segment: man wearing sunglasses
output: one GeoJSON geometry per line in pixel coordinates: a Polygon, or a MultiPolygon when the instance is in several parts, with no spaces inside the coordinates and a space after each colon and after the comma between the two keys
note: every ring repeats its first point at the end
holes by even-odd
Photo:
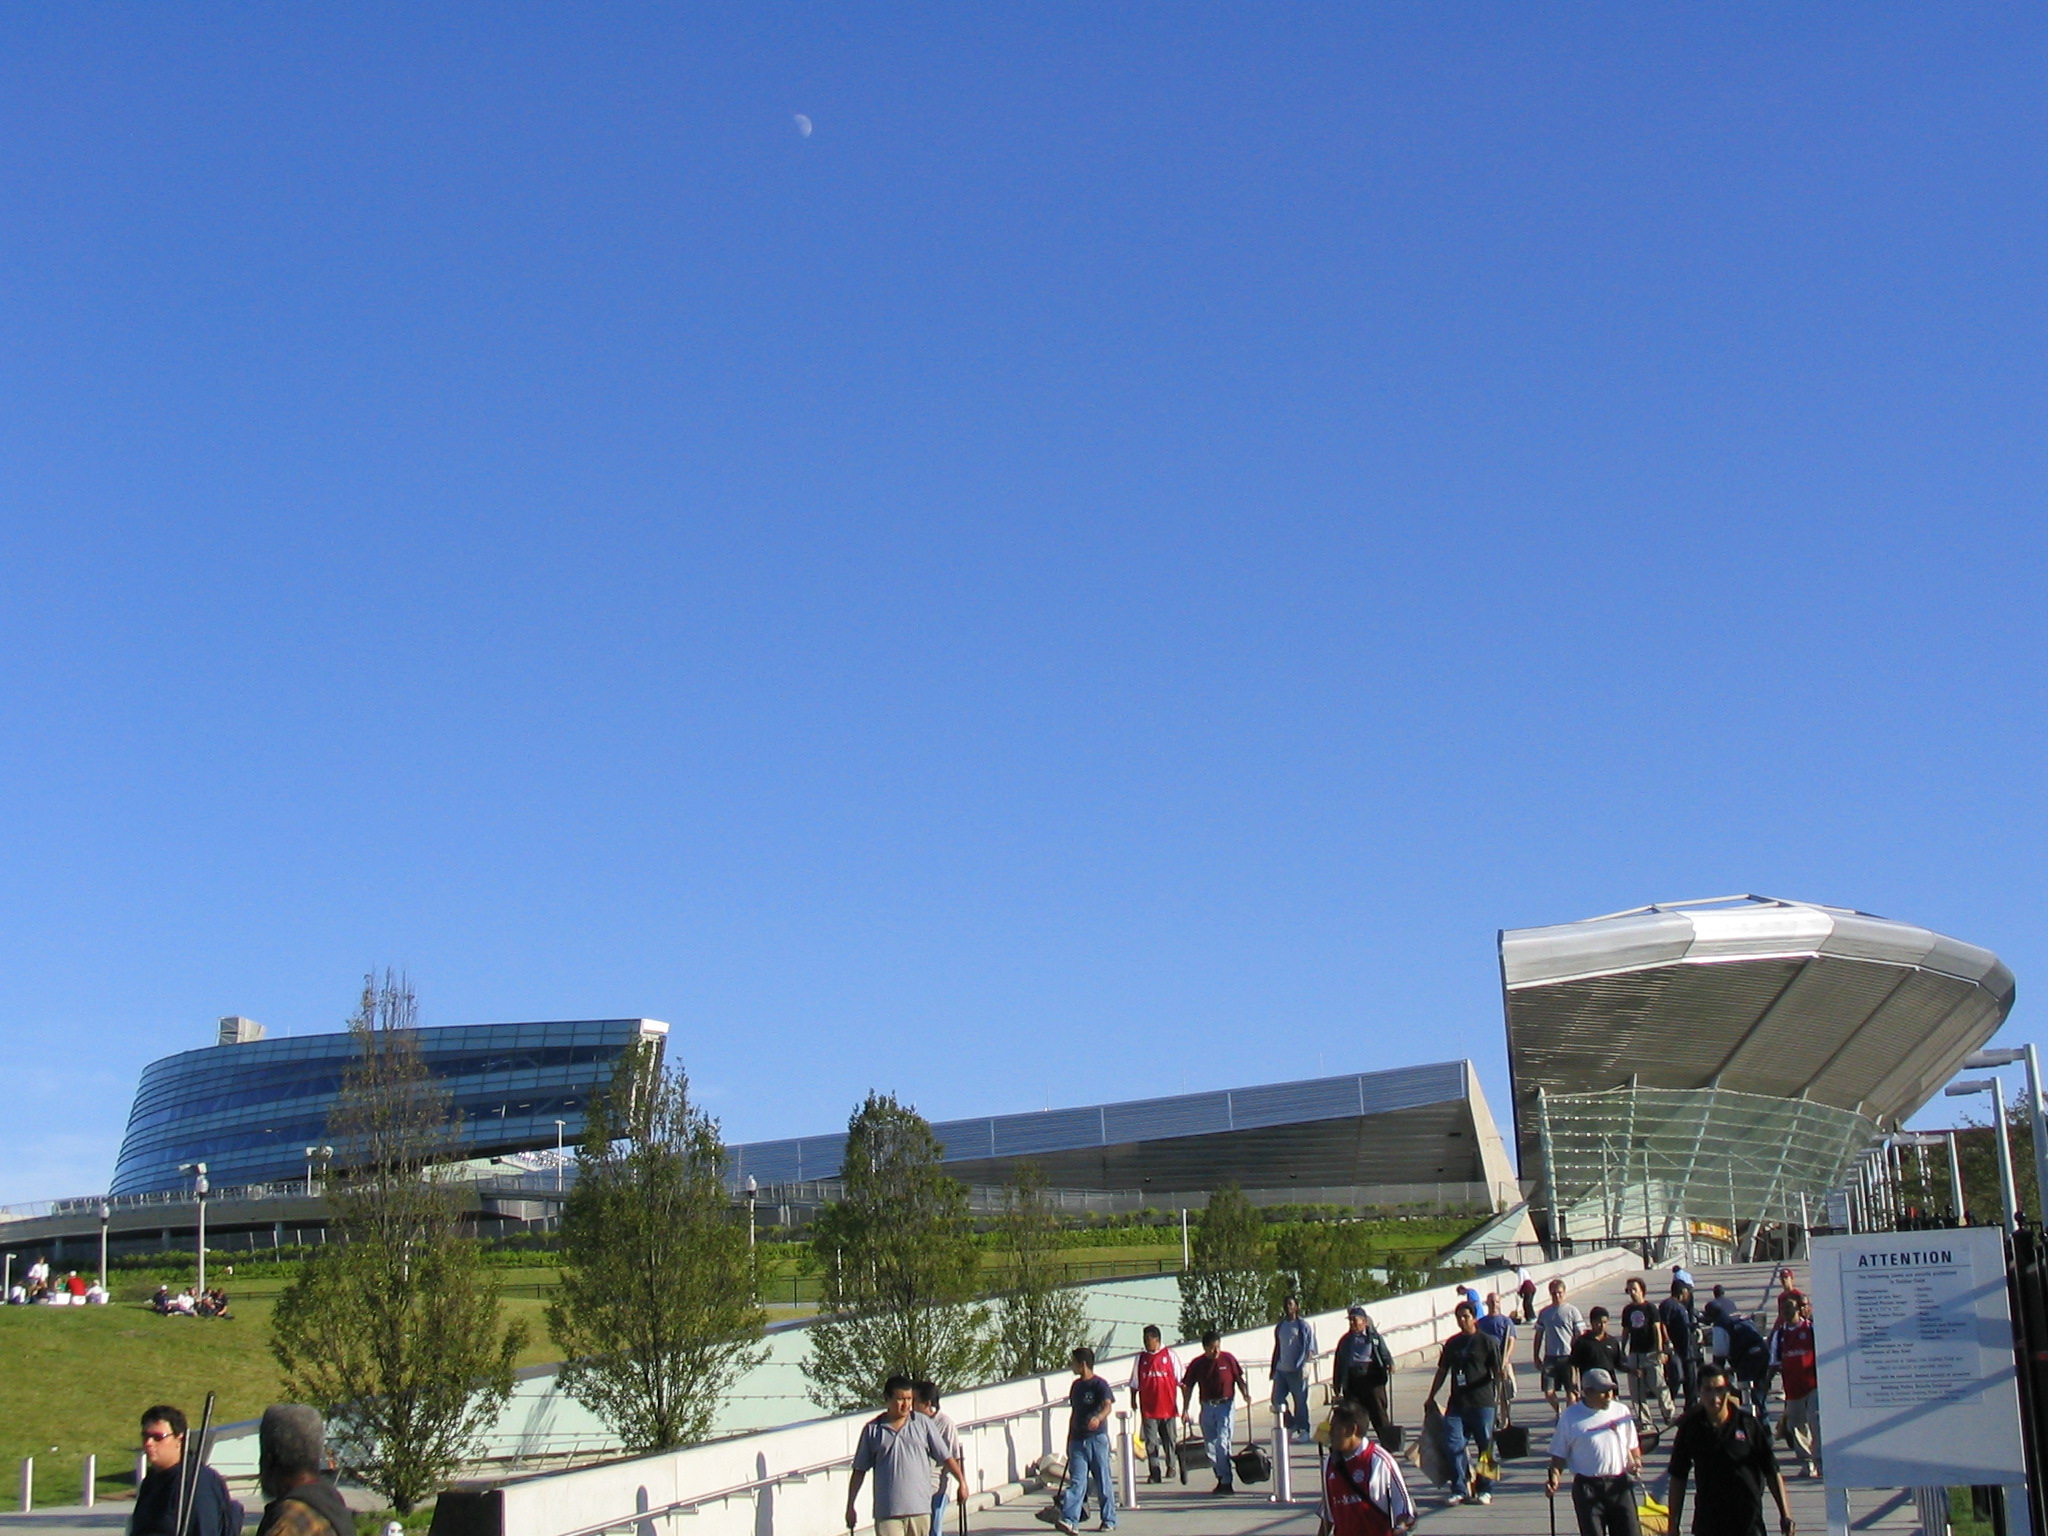
{"type": "Polygon", "coordinates": [[[1699,1372],[1699,1405],[1685,1416],[1677,1430],[1670,1468],[1669,1519],[1671,1531],[1679,1532],[1689,1474],[1695,1478],[1699,1491],[1693,1529],[1697,1536],[1764,1536],[1763,1495],[1767,1487],[1777,1507],[1781,1536],[1796,1536],[1785,1482],[1776,1462],[1769,1430],[1757,1417],[1737,1405],[1727,1370],[1710,1365],[1699,1372]]]}
{"type": "Polygon", "coordinates": [[[210,1467],[183,1468],[188,1420],[178,1407],[159,1404],[146,1409],[141,1416],[141,1443],[148,1469],[138,1493],[128,1528],[129,1536],[178,1536],[176,1513],[183,1470],[193,1477],[190,1508],[183,1536],[240,1536],[243,1511],[230,1497],[224,1479],[210,1467]]]}

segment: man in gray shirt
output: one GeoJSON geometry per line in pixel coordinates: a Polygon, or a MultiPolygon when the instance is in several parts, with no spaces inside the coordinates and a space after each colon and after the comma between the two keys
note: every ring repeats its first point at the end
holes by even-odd
{"type": "Polygon", "coordinates": [[[857,1496],[870,1470],[874,1472],[873,1514],[876,1536],[925,1536],[932,1518],[935,1467],[943,1467],[952,1476],[960,1504],[966,1504],[967,1492],[960,1458],[951,1451],[945,1435],[929,1416],[915,1412],[915,1385],[908,1377],[892,1376],[884,1386],[885,1412],[863,1427],[855,1451],[845,1513],[845,1525],[850,1531],[858,1525],[857,1496]]]}
{"type": "Polygon", "coordinates": [[[1275,1327],[1275,1342],[1271,1361],[1272,1405],[1276,1411],[1283,1411],[1290,1396],[1294,1406],[1286,1414],[1286,1422],[1296,1441],[1307,1441],[1311,1427],[1308,1408],[1307,1391],[1318,1350],[1313,1326],[1303,1318],[1297,1297],[1288,1294],[1283,1303],[1284,1317],[1275,1327]]]}

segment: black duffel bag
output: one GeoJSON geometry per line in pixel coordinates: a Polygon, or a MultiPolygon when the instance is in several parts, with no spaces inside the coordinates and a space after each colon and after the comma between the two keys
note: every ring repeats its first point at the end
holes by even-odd
{"type": "Polygon", "coordinates": [[[1263,1483],[1270,1479],[1273,1469],[1271,1456],[1264,1446],[1254,1442],[1234,1452],[1230,1459],[1238,1481],[1247,1484],[1263,1483]]]}

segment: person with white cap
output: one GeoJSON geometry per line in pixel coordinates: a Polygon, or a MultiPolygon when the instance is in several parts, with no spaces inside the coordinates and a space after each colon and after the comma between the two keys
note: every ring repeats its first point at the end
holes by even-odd
{"type": "Polygon", "coordinates": [[[1642,1457],[1632,1410],[1615,1401],[1617,1384],[1612,1372],[1594,1367],[1580,1375],[1580,1399],[1564,1408],[1552,1436],[1545,1493],[1554,1498],[1564,1470],[1573,1472],[1572,1498],[1581,1536],[1640,1536],[1633,1480],[1641,1472],[1642,1457]]]}

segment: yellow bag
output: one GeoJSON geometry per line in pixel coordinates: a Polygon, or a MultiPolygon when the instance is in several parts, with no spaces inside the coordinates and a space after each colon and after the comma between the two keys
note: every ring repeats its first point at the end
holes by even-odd
{"type": "Polygon", "coordinates": [[[1668,1536],[1670,1529],[1669,1509],[1647,1493],[1638,1507],[1639,1527],[1644,1536],[1668,1536]]]}
{"type": "Polygon", "coordinates": [[[1331,1443],[1332,1423],[1332,1416],[1326,1413],[1314,1428],[1312,1436],[1314,1443],[1327,1449],[1331,1443]]]}

